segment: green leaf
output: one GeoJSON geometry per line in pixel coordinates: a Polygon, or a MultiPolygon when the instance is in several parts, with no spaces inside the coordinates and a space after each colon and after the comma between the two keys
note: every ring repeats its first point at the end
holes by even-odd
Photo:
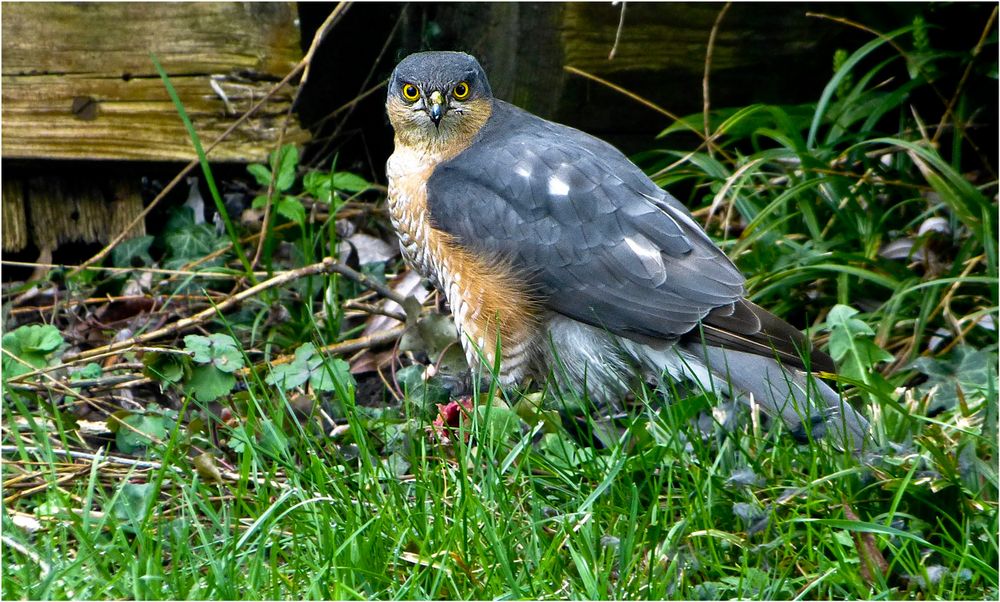
{"type": "Polygon", "coordinates": [[[168,420],[165,416],[156,414],[130,414],[120,419],[125,425],[119,425],[116,434],[116,445],[122,453],[134,455],[154,444],[154,440],[163,441],[167,435],[168,427],[168,420]]]}
{"type": "Polygon", "coordinates": [[[308,195],[320,202],[331,203],[332,199],[332,186],[330,174],[317,171],[311,171],[306,174],[303,179],[303,186],[308,195]]]}
{"type": "Polygon", "coordinates": [[[418,408],[432,408],[434,404],[442,404],[447,402],[449,398],[449,390],[442,385],[441,379],[436,376],[425,380],[424,375],[426,368],[419,364],[413,364],[397,371],[396,378],[404,392],[404,399],[418,408]]]}
{"type": "Polygon", "coordinates": [[[555,467],[570,470],[577,468],[582,464],[591,461],[594,455],[592,448],[582,449],[564,433],[547,433],[543,437],[539,447],[542,453],[555,467]]]}
{"type": "Polygon", "coordinates": [[[348,364],[344,360],[333,358],[327,358],[318,353],[312,343],[306,343],[299,347],[295,352],[293,361],[284,365],[274,366],[266,378],[265,382],[287,390],[300,386],[307,382],[315,389],[325,391],[334,391],[338,382],[352,389],[356,386],[356,382],[350,373],[348,364]]]}
{"type": "Polygon", "coordinates": [[[310,376],[309,360],[315,353],[315,348],[310,342],[302,345],[295,351],[294,358],[291,362],[273,367],[265,379],[265,383],[277,386],[283,390],[288,390],[300,386],[309,380],[310,376]]]}
{"type": "Polygon", "coordinates": [[[292,196],[283,196],[275,205],[275,211],[280,215],[291,221],[301,225],[305,224],[306,218],[306,212],[304,207],[300,200],[292,196]]]}
{"type": "Polygon", "coordinates": [[[155,237],[151,235],[145,235],[124,240],[117,244],[112,251],[112,264],[117,267],[132,267],[149,266],[154,263],[149,251],[155,237]]]}
{"type": "Polygon", "coordinates": [[[45,367],[48,361],[47,356],[64,344],[64,340],[61,334],[54,325],[34,325],[22,326],[2,336],[2,344],[5,351],[27,363],[27,365],[10,357],[5,353],[2,360],[2,365],[5,377],[12,377],[32,371],[32,369],[45,367]]]}
{"type": "Polygon", "coordinates": [[[335,383],[339,382],[348,384],[352,387],[356,385],[353,377],[350,373],[350,365],[345,361],[338,358],[326,359],[320,358],[321,362],[311,371],[310,380],[310,385],[315,389],[323,391],[336,391],[335,383]]]}
{"type": "Polygon", "coordinates": [[[272,169],[277,175],[275,183],[275,190],[279,192],[284,192],[290,189],[295,181],[299,158],[298,149],[293,145],[289,144],[281,147],[276,153],[272,153],[271,160],[272,169]]]}
{"type": "Polygon", "coordinates": [[[503,442],[520,432],[523,423],[517,413],[510,409],[494,405],[490,406],[481,405],[476,407],[478,418],[489,438],[496,442],[503,442]]]}
{"type": "Polygon", "coordinates": [[[265,165],[255,163],[247,166],[247,170],[255,179],[258,185],[265,187],[270,186],[271,172],[265,165]]]}
{"type": "Polygon", "coordinates": [[[56,327],[51,325],[32,325],[19,328],[13,332],[18,338],[21,349],[26,352],[31,353],[45,354],[56,350],[64,341],[63,337],[56,327]]]}
{"type": "Polygon", "coordinates": [[[232,373],[244,367],[244,358],[236,342],[231,336],[217,333],[208,336],[194,335],[185,336],[185,349],[191,353],[194,361],[200,364],[210,364],[222,372],[232,373]]]}
{"type": "Polygon", "coordinates": [[[112,512],[119,520],[126,521],[134,525],[143,521],[147,511],[151,506],[152,497],[157,492],[153,483],[135,483],[127,482],[122,485],[120,494],[115,500],[112,512]]]}
{"type": "Polygon", "coordinates": [[[184,377],[185,369],[190,363],[190,358],[181,355],[170,353],[147,353],[143,358],[144,369],[143,374],[148,377],[166,383],[175,383],[180,381],[184,377]]]}
{"type": "Polygon", "coordinates": [[[936,408],[950,409],[958,405],[960,391],[967,404],[972,405],[986,400],[990,392],[998,391],[997,366],[996,356],[989,352],[962,346],[956,348],[950,357],[944,360],[925,357],[917,359],[912,366],[927,376],[928,380],[919,387],[920,393],[933,395],[929,410],[936,408]]]}
{"type": "Polygon", "coordinates": [[[839,371],[843,376],[868,383],[868,375],[874,368],[876,364],[894,359],[891,354],[877,346],[871,338],[876,333],[867,323],[855,317],[860,312],[848,306],[837,304],[828,314],[825,326],[830,331],[829,348],[830,354],[838,364],[839,371]]]}
{"type": "Polygon", "coordinates": [[[92,362],[87,364],[81,369],[71,373],[70,377],[71,381],[87,380],[99,378],[103,372],[102,365],[92,362]]]}
{"type": "Polygon", "coordinates": [[[196,400],[205,402],[214,400],[230,392],[236,384],[236,378],[233,374],[221,371],[212,365],[201,365],[192,367],[190,378],[187,382],[186,390],[194,396],[196,400]]]}
{"type": "Polygon", "coordinates": [[[246,450],[246,446],[252,442],[250,435],[248,434],[244,425],[240,425],[233,427],[230,431],[232,435],[225,444],[236,453],[241,453],[246,450]]]}
{"type": "Polygon", "coordinates": [[[289,445],[288,437],[276,426],[272,420],[265,418],[260,421],[261,430],[260,443],[260,448],[264,451],[276,456],[281,456],[287,449],[289,445]]]}
{"type": "Polygon", "coordinates": [[[204,224],[194,224],[189,227],[179,230],[168,232],[164,237],[168,257],[184,261],[205,256],[214,251],[218,238],[213,230],[204,224]]]}
{"type": "Polygon", "coordinates": [[[869,42],[856,51],[841,64],[840,68],[826,85],[816,108],[807,138],[807,148],[814,148],[816,139],[821,122],[828,109],[833,96],[844,79],[848,77],[852,69],[869,54],[883,44],[908,31],[910,27],[905,27],[891,32],[869,42]]]}
{"type": "Polygon", "coordinates": [[[353,193],[357,193],[368,189],[372,185],[367,181],[361,177],[349,172],[334,172],[331,177],[332,189],[353,193]]]}

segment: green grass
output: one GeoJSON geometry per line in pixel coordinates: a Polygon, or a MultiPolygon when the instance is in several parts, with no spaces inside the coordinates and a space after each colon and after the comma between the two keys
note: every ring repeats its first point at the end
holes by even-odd
{"type": "MultiPolygon", "coordinates": [[[[20,468],[48,486],[42,492],[5,508],[3,531],[51,568],[5,545],[3,597],[40,599],[173,598],[232,599],[349,598],[638,597],[643,598],[873,598],[889,592],[939,598],[989,598],[997,591],[995,471],[968,466],[942,439],[955,436],[974,449],[990,445],[975,435],[962,435],[959,415],[939,416],[909,448],[860,462],[821,443],[795,445],[790,436],[745,427],[729,432],[717,424],[706,439],[688,421],[697,404],[656,410],[644,401],[615,443],[605,449],[584,448],[557,434],[545,434],[546,422],[509,434],[478,413],[468,426],[472,444],[456,433],[449,449],[427,434],[430,423],[372,420],[348,403],[343,437],[331,442],[311,422],[294,422],[282,400],[250,397],[241,422],[261,431],[238,453],[233,478],[213,479],[192,460],[194,444],[206,444],[180,419],[163,442],[149,449],[159,468],[126,468],[79,460],[71,467],[48,449],[74,443],[69,432],[57,437],[38,426],[31,437],[42,449],[13,455],[20,468]],[[858,537],[868,537],[888,563],[888,577],[865,577],[860,565],[866,557],[858,537]],[[42,528],[30,536],[10,521],[31,507],[42,528]],[[916,584],[934,566],[944,567],[943,576],[925,591],[916,584]],[[848,507],[862,520],[848,520],[848,507]],[[59,478],[79,470],[68,482],[59,478]]],[[[188,406],[189,415],[209,416],[209,411],[188,406]]],[[[219,436],[233,431],[216,423],[219,436]]]]}
{"type": "MultiPolygon", "coordinates": [[[[997,284],[996,158],[978,152],[976,86],[993,85],[973,56],[934,51],[920,21],[860,48],[837,54],[833,76],[816,103],[803,106],[756,105],[711,113],[711,150],[679,136],[702,127],[699,113],[665,130],[654,150],[636,158],[661,184],[682,197],[747,275],[754,300],[809,331],[839,361],[839,384],[872,421],[877,445],[859,456],[838,452],[825,440],[801,443],[741,406],[735,410],[706,393],[640,389],[626,417],[613,425],[578,400],[559,400],[551,391],[499,398],[484,393],[443,444],[438,404],[448,401],[443,379],[427,373],[427,365],[445,357],[448,342],[433,341],[434,319],[421,321],[394,376],[405,396],[366,396],[344,363],[315,350],[360,334],[343,305],[363,290],[353,280],[323,271],[262,292],[203,326],[214,338],[159,343],[160,353],[125,349],[119,368],[63,363],[74,314],[53,311],[52,327],[4,330],[2,596],[8,599],[618,598],[917,599],[994,599],[998,598],[997,342],[997,284]],[[83,379],[134,375],[140,359],[154,382],[129,397],[69,389],[38,375],[28,390],[17,376],[47,365],[83,379]],[[115,433],[83,434],[96,413],[115,433]],[[301,357],[278,368],[270,363],[298,349],[301,357]],[[883,252],[894,243],[910,251],[902,256],[883,252]],[[963,88],[953,76],[972,66],[963,88]]],[[[264,192],[254,206],[273,208],[257,274],[249,267],[253,246],[194,265],[242,235],[229,220],[225,237],[178,210],[155,237],[126,242],[112,260],[118,267],[165,266],[188,274],[154,280],[153,291],[167,296],[232,291],[232,275],[266,279],[276,270],[301,268],[336,252],[335,218],[354,210],[374,233],[385,226],[354,201],[377,198],[367,181],[334,169],[300,174],[296,149],[285,148],[250,172],[264,192]]],[[[64,281],[67,299],[119,293],[126,278],[94,269],[64,281]]],[[[361,270],[380,283],[398,266],[372,263],[361,270]]],[[[160,311],[175,318],[190,315],[178,297],[160,311]]],[[[993,38],[979,56],[996,52],[993,38]]]]}

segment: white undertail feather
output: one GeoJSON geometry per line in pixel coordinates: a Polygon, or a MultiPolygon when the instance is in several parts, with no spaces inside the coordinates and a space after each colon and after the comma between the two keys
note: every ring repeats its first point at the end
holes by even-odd
{"type": "Polygon", "coordinates": [[[674,380],[687,380],[706,390],[751,404],[759,404],[769,415],[781,418],[792,433],[801,438],[809,434],[816,438],[829,435],[841,449],[860,449],[870,439],[868,422],[824,382],[795,368],[783,366],[772,358],[693,343],[666,344],[656,347],[613,335],[601,329],[561,317],[555,317],[549,323],[548,334],[552,344],[546,346],[545,363],[551,367],[556,384],[563,389],[579,391],[579,383],[586,383],[586,394],[595,401],[614,404],[628,392],[636,367],[648,378],[655,379],[664,374],[674,380]]]}

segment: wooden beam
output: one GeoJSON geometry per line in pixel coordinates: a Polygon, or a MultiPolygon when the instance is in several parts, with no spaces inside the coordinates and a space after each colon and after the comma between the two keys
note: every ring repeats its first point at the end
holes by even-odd
{"type": "MultiPolygon", "coordinates": [[[[162,63],[203,141],[212,141],[293,67],[302,56],[293,3],[9,3],[4,6],[2,24],[2,154],[4,158],[190,160],[195,155],[187,133],[150,60],[151,52],[162,63]]],[[[286,120],[295,89],[288,86],[211,155],[221,161],[260,161],[276,147],[282,127],[287,124],[284,141],[301,143],[309,137],[292,117],[286,120]]]]}

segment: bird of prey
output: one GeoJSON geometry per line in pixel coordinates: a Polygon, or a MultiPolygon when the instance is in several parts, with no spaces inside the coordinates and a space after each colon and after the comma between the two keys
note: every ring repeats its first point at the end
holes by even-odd
{"type": "Polygon", "coordinates": [[[770,414],[781,417],[797,437],[832,433],[838,446],[857,450],[870,438],[868,422],[811,372],[837,370],[830,356],[809,347],[801,332],[745,298],[745,278],[674,197],[657,186],[638,167],[611,145],[576,129],[548,121],[494,97],[485,72],[474,57],[460,52],[426,52],[409,55],[397,65],[389,81],[386,108],[394,133],[395,150],[387,161],[388,205],[404,258],[445,294],[472,369],[495,368],[502,387],[518,386],[528,378],[546,380],[600,402],[613,403],[628,394],[637,376],[695,380],[705,387],[760,404],[770,414]]]}

